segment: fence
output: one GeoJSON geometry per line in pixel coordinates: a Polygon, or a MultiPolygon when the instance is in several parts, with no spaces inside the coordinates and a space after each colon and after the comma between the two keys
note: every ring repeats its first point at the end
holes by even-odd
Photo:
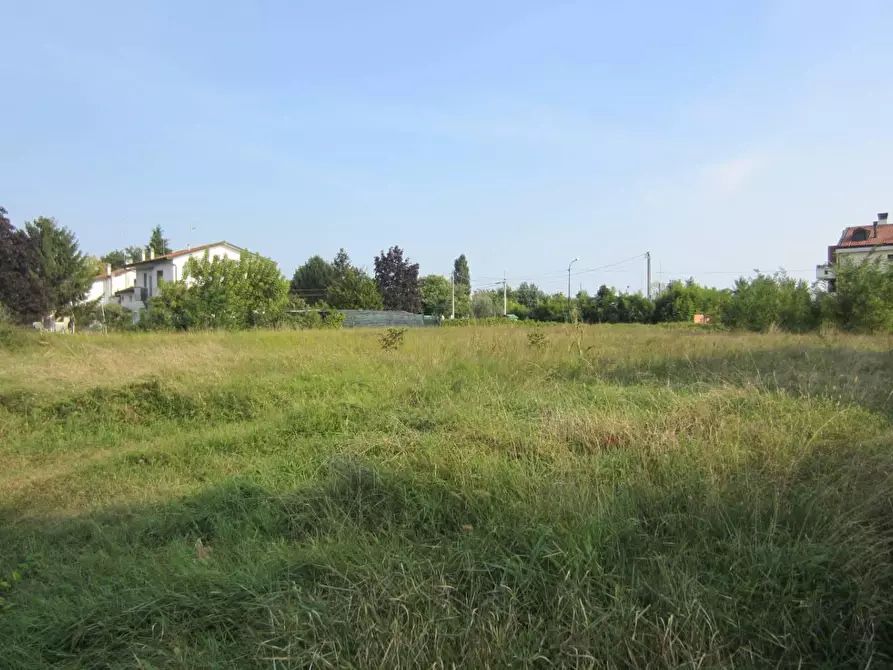
{"type": "Polygon", "coordinates": [[[440,318],[435,316],[426,316],[403,311],[371,310],[340,310],[345,316],[344,328],[361,327],[383,328],[390,327],[432,327],[440,325],[440,318]]]}

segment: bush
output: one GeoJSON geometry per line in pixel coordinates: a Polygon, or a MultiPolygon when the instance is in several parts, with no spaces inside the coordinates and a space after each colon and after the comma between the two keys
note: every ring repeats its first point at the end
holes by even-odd
{"type": "Polygon", "coordinates": [[[837,269],[836,293],[820,296],[819,302],[822,306],[824,318],[844,330],[859,332],[893,332],[893,267],[885,269],[877,262],[865,262],[858,265],[841,261],[837,269]]]}
{"type": "Polygon", "coordinates": [[[782,272],[772,276],[761,274],[751,280],[742,278],[737,281],[723,316],[723,322],[730,327],[762,332],[777,328],[791,332],[804,332],[817,328],[819,321],[819,310],[816,300],[805,283],[788,277],[782,272]]]}
{"type": "Polygon", "coordinates": [[[343,327],[345,317],[343,313],[335,310],[311,310],[293,314],[288,314],[283,323],[286,327],[296,329],[306,330],[311,329],[339,329],[343,327]]]}
{"type": "Polygon", "coordinates": [[[455,319],[445,319],[440,325],[443,327],[473,327],[510,326],[533,326],[540,325],[539,323],[531,320],[512,319],[504,317],[488,317],[490,318],[474,319],[459,318],[455,319]]]}

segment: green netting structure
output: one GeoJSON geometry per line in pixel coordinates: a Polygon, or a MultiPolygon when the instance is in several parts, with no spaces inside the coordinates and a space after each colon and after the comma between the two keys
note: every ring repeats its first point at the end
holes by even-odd
{"type": "Polygon", "coordinates": [[[428,316],[402,311],[372,310],[339,310],[345,315],[344,328],[361,327],[381,328],[394,327],[434,327],[440,325],[440,318],[436,316],[428,316]]]}

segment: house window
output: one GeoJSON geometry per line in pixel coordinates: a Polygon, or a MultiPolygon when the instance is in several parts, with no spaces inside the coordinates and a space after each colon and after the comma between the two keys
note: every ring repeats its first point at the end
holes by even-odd
{"type": "Polygon", "coordinates": [[[157,279],[156,284],[156,285],[160,285],[160,284],[164,279],[164,275],[163,270],[158,270],[156,274],[157,279]]]}
{"type": "Polygon", "coordinates": [[[889,261],[893,261],[893,254],[888,254],[887,256],[887,260],[889,261]]]}
{"type": "Polygon", "coordinates": [[[861,228],[854,231],[851,238],[854,241],[864,241],[868,239],[868,232],[865,228],[861,228]]]}

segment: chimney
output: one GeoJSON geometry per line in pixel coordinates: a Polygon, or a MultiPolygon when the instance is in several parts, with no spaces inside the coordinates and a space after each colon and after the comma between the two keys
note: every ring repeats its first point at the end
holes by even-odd
{"type": "Polygon", "coordinates": [[[874,221],[876,222],[873,222],[873,238],[877,238],[878,230],[878,221],[874,221]]]}
{"type": "Polygon", "coordinates": [[[111,276],[112,272],[112,267],[110,263],[107,263],[106,266],[106,274],[110,276],[111,276]]]}
{"type": "Polygon", "coordinates": [[[147,256],[146,249],[144,246],[142,249],[141,247],[141,261],[145,261],[147,260],[147,256]]]}
{"type": "Polygon", "coordinates": [[[150,260],[153,260],[155,258],[155,254],[154,247],[149,246],[149,256],[150,260]]]}

